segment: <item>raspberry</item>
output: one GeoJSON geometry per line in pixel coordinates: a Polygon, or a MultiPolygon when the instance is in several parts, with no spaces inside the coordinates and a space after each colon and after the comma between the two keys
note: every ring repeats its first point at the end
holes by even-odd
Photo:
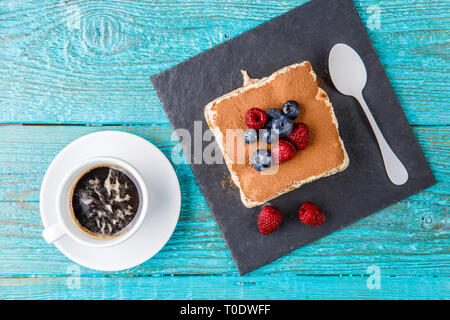
{"type": "Polygon", "coordinates": [[[266,122],[268,117],[265,111],[262,110],[258,108],[252,108],[247,111],[247,112],[245,116],[245,121],[248,127],[257,130],[263,128],[266,122]]]}
{"type": "Polygon", "coordinates": [[[314,203],[310,202],[305,202],[300,206],[299,211],[299,218],[304,224],[314,226],[322,225],[325,221],[325,216],[324,214],[314,203]]]}
{"type": "Polygon", "coordinates": [[[296,150],[293,144],[288,141],[284,140],[279,140],[278,143],[273,144],[272,147],[271,151],[273,158],[274,159],[280,164],[287,161],[292,159],[295,155],[296,154],[296,150]]]}
{"type": "Polygon", "coordinates": [[[281,212],[275,208],[270,206],[264,206],[261,211],[258,217],[258,227],[261,234],[269,234],[273,232],[278,228],[281,223],[283,219],[283,216],[281,212]]]}
{"type": "Polygon", "coordinates": [[[292,131],[287,137],[299,150],[303,150],[307,148],[309,143],[309,131],[307,126],[303,123],[299,123],[294,125],[294,127],[292,131]]]}

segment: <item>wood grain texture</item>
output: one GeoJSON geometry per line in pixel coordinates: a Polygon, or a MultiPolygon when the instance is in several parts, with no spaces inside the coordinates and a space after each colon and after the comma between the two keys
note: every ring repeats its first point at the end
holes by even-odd
{"type": "MultiPolygon", "coordinates": [[[[3,1],[0,13],[0,48],[2,52],[0,59],[0,123],[62,123],[113,124],[118,123],[169,124],[149,80],[150,76],[218,44],[301,4],[306,1],[242,1],[238,0],[168,1],[22,1],[3,1]]],[[[447,124],[450,119],[448,108],[450,83],[449,44],[448,40],[450,13],[450,3],[444,0],[411,1],[407,0],[385,1],[354,1],[365,23],[370,25],[373,5],[380,7],[380,28],[369,31],[371,37],[408,117],[411,123],[416,125],[447,124]]]]}
{"type": "Polygon", "coordinates": [[[449,101],[450,78],[449,47],[450,2],[444,0],[392,1],[358,0],[355,4],[365,24],[370,25],[373,5],[380,8],[380,29],[369,30],[370,36],[411,124],[418,125],[414,130],[438,181],[437,185],[299,250],[245,276],[240,277],[188,164],[174,165],[181,185],[183,199],[180,220],[170,241],[155,257],[140,266],[121,272],[101,272],[80,267],[79,277],[71,278],[78,267],[51,245],[46,244],[41,236],[42,226],[39,210],[39,191],[43,176],[53,157],[66,145],[78,137],[98,130],[123,130],[144,137],[160,148],[169,158],[176,144],[171,138],[172,130],[150,83],[149,77],[293,8],[306,1],[248,0],[87,1],[27,1],[5,0],[0,8],[0,299],[212,299],[349,299],[356,298],[379,299],[448,299],[450,294],[449,199],[450,120],[449,101]],[[366,285],[368,269],[372,264],[381,268],[381,290],[369,290],[366,285]],[[70,279],[80,280],[80,289],[70,289],[70,279]],[[2,125],[25,123],[34,126],[2,125]],[[35,124],[77,124],[43,126],[35,124]],[[84,126],[88,124],[109,126],[84,126]]]}
{"type": "Polygon", "coordinates": [[[448,278],[444,279],[433,277],[381,277],[381,289],[367,289],[367,276],[340,277],[326,276],[319,277],[275,275],[267,276],[240,277],[236,276],[224,277],[198,276],[172,277],[126,277],[118,279],[106,277],[94,278],[79,278],[80,289],[71,289],[77,278],[71,279],[67,277],[49,278],[32,278],[0,279],[0,299],[9,299],[13,297],[24,299],[29,299],[33,297],[40,299],[171,299],[223,299],[227,300],[242,299],[355,299],[355,291],[360,299],[382,299],[388,297],[395,299],[433,299],[440,295],[444,299],[449,289],[448,278]]]}
{"type": "MultiPolygon", "coordinates": [[[[450,274],[450,254],[448,244],[448,209],[449,169],[446,164],[450,153],[450,127],[418,127],[415,131],[436,176],[438,184],[423,192],[356,223],[313,244],[295,251],[271,264],[251,273],[250,277],[267,275],[338,276],[364,276],[369,265],[378,265],[386,276],[410,277],[435,276],[445,280],[450,274]]],[[[42,227],[38,202],[40,183],[47,167],[55,155],[68,143],[82,135],[101,130],[124,130],[146,138],[162,150],[169,159],[176,144],[171,138],[171,127],[133,126],[104,127],[58,126],[2,126],[0,130],[0,180],[2,184],[0,188],[0,276],[8,278],[49,277],[67,275],[67,268],[74,265],[53,246],[45,243],[41,236],[42,227]]],[[[174,234],[167,245],[152,259],[142,265],[123,272],[107,273],[81,268],[83,277],[118,277],[181,275],[225,275],[235,277],[238,273],[188,164],[173,165],[180,180],[183,201],[180,220],[174,234]]]]}

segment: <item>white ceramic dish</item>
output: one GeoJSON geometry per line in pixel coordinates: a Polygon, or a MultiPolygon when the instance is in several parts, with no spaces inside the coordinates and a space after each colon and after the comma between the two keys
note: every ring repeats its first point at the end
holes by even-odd
{"type": "Polygon", "coordinates": [[[159,149],[146,140],[135,135],[118,131],[103,131],[84,136],[72,142],[59,153],[51,163],[43,180],[40,197],[41,215],[45,229],[58,222],[58,216],[54,209],[57,204],[57,199],[55,195],[60,187],[61,178],[88,158],[99,157],[114,157],[126,161],[139,171],[145,183],[151,198],[147,213],[138,230],[124,241],[110,247],[94,247],[83,244],[67,235],[54,242],[57,248],[70,259],[79,264],[89,268],[106,271],[116,271],[130,268],[138,265],[146,261],[156,254],[166,243],[172,234],[178,221],[181,204],[181,194],[178,180],[174,170],[169,161],[159,149]]]}

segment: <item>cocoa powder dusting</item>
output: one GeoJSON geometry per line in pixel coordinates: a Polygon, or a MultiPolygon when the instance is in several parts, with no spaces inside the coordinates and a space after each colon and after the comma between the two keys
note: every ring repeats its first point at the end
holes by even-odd
{"type": "MultiPolygon", "coordinates": [[[[271,81],[259,87],[248,89],[235,96],[221,100],[213,105],[212,110],[215,114],[213,121],[213,125],[217,126],[223,135],[224,150],[227,150],[225,135],[226,129],[242,129],[243,133],[247,128],[245,121],[245,114],[251,107],[257,107],[266,110],[270,108],[281,108],[286,101],[295,99],[301,106],[301,114],[294,122],[304,122],[309,128],[312,135],[311,143],[307,149],[298,152],[293,159],[282,164],[279,168],[277,173],[272,175],[265,175],[255,170],[249,162],[248,154],[254,152],[252,145],[245,145],[246,150],[246,164],[237,164],[237,159],[233,158],[232,170],[236,172],[237,177],[240,182],[242,191],[251,201],[265,201],[276,194],[285,192],[294,182],[321,175],[330,169],[339,167],[345,160],[345,155],[339,141],[339,133],[333,121],[332,110],[322,99],[328,99],[327,94],[321,93],[316,97],[319,89],[317,82],[310,72],[312,68],[309,61],[278,75],[271,81]]],[[[239,144],[231,147],[236,151],[239,144]]],[[[221,185],[225,186],[226,182],[221,185]]]]}

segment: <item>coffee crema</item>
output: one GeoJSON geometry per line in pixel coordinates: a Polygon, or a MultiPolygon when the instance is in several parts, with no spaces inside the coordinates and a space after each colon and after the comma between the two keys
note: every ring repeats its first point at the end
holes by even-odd
{"type": "Polygon", "coordinates": [[[80,228],[89,235],[98,238],[114,238],[122,234],[127,228],[136,216],[139,206],[139,194],[138,189],[134,181],[120,168],[110,165],[101,165],[90,169],[81,174],[72,189],[70,203],[71,213],[75,221],[80,228]]]}

